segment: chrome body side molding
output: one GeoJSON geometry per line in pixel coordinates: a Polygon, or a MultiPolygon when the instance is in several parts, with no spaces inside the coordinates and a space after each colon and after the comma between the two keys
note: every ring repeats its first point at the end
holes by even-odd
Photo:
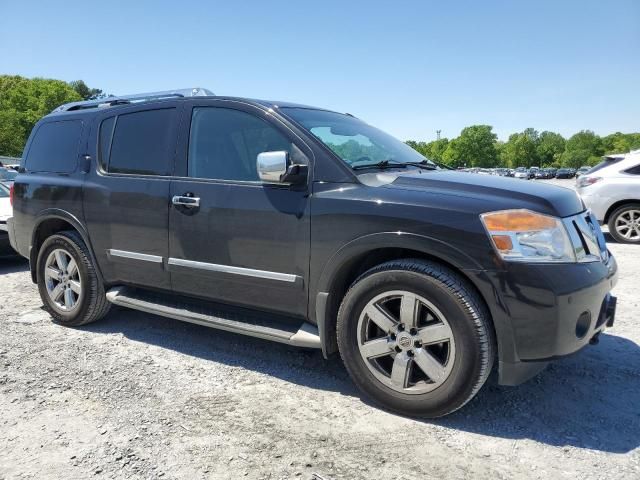
{"type": "Polygon", "coordinates": [[[289,274],[239,267],[201,262],[189,260],[173,258],[168,258],[168,266],[173,266],[190,268],[217,272],[233,274],[280,281],[284,282],[295,283],[299,277],[293,274],[289,274]]]}
{"type": "Polygon", "coordinates": [[[106,251],[109,258],[113,257],[117,257],[150,262],[155,263],[163,263],[163,257],[161,256],[152,255],[115,249],[110,249],[106,251]]]}

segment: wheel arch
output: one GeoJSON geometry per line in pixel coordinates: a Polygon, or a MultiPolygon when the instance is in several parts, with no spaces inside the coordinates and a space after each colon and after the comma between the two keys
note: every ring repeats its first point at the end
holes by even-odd
{"type": "MultiPolygon", "coordinates": [[[[482,268],[477,261],[463,252],[439,240],[420,235],[395,232],[386,232],[363,236],[346,244],[332,256],[323,268],[316,290],[315,307],[312,311],[320,334],[323,353],[326,357],[337,352],[336,327],[337,314],[341,301],[350,285],[363,273],[373,267],[387,261],[414,258],[440,263],[462,276],[475,289],[490,313],[494,312],[486,300],[485,294],[470,271],[481,272],[482,268]]],[[[500,328],[492,318],[491,322],[495,331],[500,328]]]]}
{"type": "Polygon", "coordinates": [[[603,223],[608,223],[610,219],[611,214],[617,209],[625,205],[630,204],[640,204],[640,199],[624,199],[616,202],[611,205],[607,210],[603,219],[603,223]]]}
{"type": "Polygon", "coordinates": [[[61,231],[70,230],[76,231],[81,237],[88,249],[91,259],[100,278],[102,278],[101,271],[94,255],[88,234],[79,219],[72,214],[64,210],[58,209],[49,209],[40,213],[36,219],[33,227],[30,246],[29,255],[31,279],[33,283],[37,283],[37,261],[39,252],[42,245],[47,238],[61,231]]]}

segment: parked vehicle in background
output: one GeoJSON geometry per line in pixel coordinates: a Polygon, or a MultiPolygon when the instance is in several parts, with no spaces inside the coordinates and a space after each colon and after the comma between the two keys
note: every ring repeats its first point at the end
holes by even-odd
{"type": "Polygon", "coordinates": [[[14,217],[7,222],[12,244],[28,260],[44,306],[58,324],[75,327],[101,319],[113,304],[295,346],[321,349],[325,356],[339,352],[354,383],[368,396],[391,411],[435,418],[464,406],[485,383],[497,359],[499,383],[516,385],[538,373],[550,360],[580,350],[615,321],[615,298],[609,294],[617,279],[617,263],[607,250],[602,231],[573,190],[544,184],[441,170],[407,145],[351,115],[295,104],[218,96],[193,90],[65,104],[38,122],[28,140],[21,169],[13,188],[14,217]]]}
{"type": "Polygon", "coordinates": [[[544,168],[546,169],[541,169],[536,172],[535,174],[535,178],[538,179],[551,179],[555,177],[555,176],[554,172],[550,169],[544,168]]]}
{"type": "Polygon", "coordinates": [[[590,171],[592,167],[588,166],[583,166],[576,170],[575,175],[577,177],[578,177],[585,174],[590,171]]]}
{"type": "Polygon", "coordinates": [[[0,183],[0,257],[12,253],[16,253],[11,248],[8,234],[7,221],[12,215],[13,211],[10,200],[10,189],[5,185],[0,183]]]}
{"type": "Polygon", "coordinates": [[[514,174],[514,178],[521,179],[527,179],[527,180],[531,178],[529,170],[523,167],[519,167],[515,169],[514,174]]]}
{"type": "Polygon", "coordinates": [[[11,168],[7,167],[0,167],[0,183],[2,183],[6,185],[10,185],[14,180],[18,173],[17,171],[11,168]]]}
{"type": "Polygon", "coordinates": [[[556,178],[561,179],[569,179],[574,177],[575,173],[572,169],[568,168],[559,168],[556,174],[556,178]]]}
{"type": "Polygon", "coordinates": [[[602,162],[578,178],[576,182],[578,191],[587,207],[591,209],[599,222],[608,224],[610,234],[618,242],[625,243],[640,244],[640,150],[624,155],[612,155],[604,157],[602,162]]]}

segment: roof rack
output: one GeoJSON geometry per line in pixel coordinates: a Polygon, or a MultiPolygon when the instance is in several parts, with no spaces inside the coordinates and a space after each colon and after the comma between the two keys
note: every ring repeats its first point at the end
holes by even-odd
{"type": "Polygon", "coordinates": [[[154,100],[174,98],[192,97],[199,96],[214,96],[214,93],[207,89],[196,87],[195,88],[181,89],[117,96],[112,95],[108,97],[92,100],[66,103],[54,109],[51,113],[70,111],[94,108],[99,108],[108,107],[125,104],[138,103],[154,100]]]}

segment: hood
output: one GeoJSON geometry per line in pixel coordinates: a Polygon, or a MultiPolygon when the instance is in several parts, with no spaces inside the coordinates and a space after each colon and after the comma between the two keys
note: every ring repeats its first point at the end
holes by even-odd
{"type": "Polygon", "coordinates": [[[396,189],[403,189],[433,194],[453,196],[476,200],[474,204],[478,210],[487,209],[495,210],[502,209],[524,208],[541,213],[562,217],[573,215],[584,210],[584,206],[578,194],[573,189],[531,181],[524,181],[506,177],[476,174],[452,171],[396,170],[374,173],[368,173],[358,176],[365,185],[396,189]]]}

